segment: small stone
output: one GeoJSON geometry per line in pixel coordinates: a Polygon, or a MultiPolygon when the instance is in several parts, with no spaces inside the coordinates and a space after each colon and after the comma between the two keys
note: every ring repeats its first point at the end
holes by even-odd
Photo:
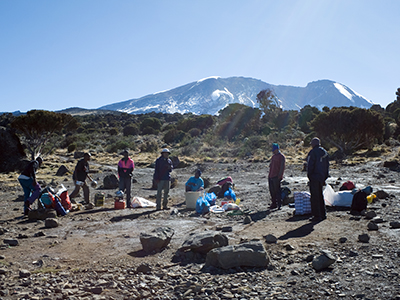
{"type": "Polygon", "coordinates": [[[375,223],[383,223],[384,221],[381,217],[375,216],[377,217],[374,217],[371,221],[375,223]]]}
{"type": "Polygon", "coordinates": [[[48,228],[54,228],[59,226],[59,224],[57,220],[53,218],[47,218],[45,221],[45,227],[48,228]]]}
{"type": "Polygon", "coordinates": [[[0,275],[7,274],[8,272],[8,270],[4,268],[0,268],[0,275]]]}
{"type": "Polygon", "coordinates": [[[250,224],[252,221],[250,216],[245,216],[243,223],[246,224],[250,224]]]}
{"type": "Polygon", "coordinates": [[[266,241],[266,243],[271,244],[275,243],[277,242],[277,238],[273,235],[271,234],[269,234],[264,237],[266,241]]]}
{"type": "Polygon", "coordinates": [[[295,250],[295,247],[289,244],[287,244],[286,246],[285,244],[285,249],[289,251],[295,250]]]}
{"type": "Polygon", "coordinates": [[[30,271],[24,269],[20,269],[22,270],[19,270],[19,277],[22,278],[28,278],[30,275],[31,277],[31,275],[30,271]]]}
{"type": "Polygon", "coordinates": [[[362,234],[358,236],[358,239],[360,242],[367,243],[369,242],[370,238],[368,234],[362,234]]]}
{"type": "Polygon", "coordinates": [[[368,211],[366,214],[366,219],[372,219],[377,216],[376,212],[374,211],[368,211]]]}
{"type": "Polygon", "coordinates": [[[369,225],[367,225],[369,230],[378,230],[379,228],[377,224],[374,222],[372,221],[367,224],[369,225]]]}
{"type": "Polygon", "coordinates": [[[397,221],[393,221],[389,223],[392,229],[393,228],[395,229],[400,228],[400,222],[397,221]]]}
{"type": "Polygon", "coordinates": [[[345,243],[347,240],[347,238],[345,237],[341,237],[339,240],[340,243],[345,243]]]}
{"type": "Polygon", "coordinates": [[[10,246],[15,246],[19,245],[19,243],[17,239],[4,239],[3,242],[4,244],[8,244],[10,246]]]}

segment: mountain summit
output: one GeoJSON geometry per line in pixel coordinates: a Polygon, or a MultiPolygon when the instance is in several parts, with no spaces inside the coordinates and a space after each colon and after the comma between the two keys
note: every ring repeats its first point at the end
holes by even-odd
{"type": "Polygon", "coordinates": [[[329,107],[340,106],[353,106],[365,108],[371,107],[374,103],[342,84],[328,80],[321,80],[309,83],[304,87],[299,87],[279,85],[273,85],[253,78],[235,77],[224,78],[216,77],[209,77],[204,79],[194,82],[169,90],[145,96],[137,99],[133,99],[104,106],[99,109],[120,111],[133,114],[147,113],[152,111],[166,113],[186,113],[191,112],[195,114],[208,114],[215,115],[220,110],[232,103],[240,103],[252,107],[258,107],[256,96],[261,90],[268,89],[272,89],[279,100],[282,109],[287,110],[299,110],[306,105],[314,106],[321,109],[325,106],[329,107]]]}

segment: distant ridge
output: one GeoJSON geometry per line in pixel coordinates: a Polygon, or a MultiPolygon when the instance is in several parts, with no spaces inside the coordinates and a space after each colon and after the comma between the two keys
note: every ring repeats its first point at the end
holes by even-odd
{"type": "Polygon", "coordinates": [[[252,107],[258,107],[256,96],[262,89],[272,89],[279,100],[280,106],[285,110],[299,110],[306,105],[314,106],[321,109],[325,106],[331,108],[335,106],[352,106],[364,108],[370,108],[374,103],[359,94],[343,84],[328,80],[321,80],[308,83],[306,87],[299,87],[280,85],[273,85],[254,78],[236,77],[222,78],[213,76],[169,90],[152,94],[140,98],[119,102],[101,107],[98,109],[124,112],[132,114],[138,114],[151,112],[174,113],[181,113],[208,114],[215,115],[220,110],[232,103],[240,103],[252,107]]]}

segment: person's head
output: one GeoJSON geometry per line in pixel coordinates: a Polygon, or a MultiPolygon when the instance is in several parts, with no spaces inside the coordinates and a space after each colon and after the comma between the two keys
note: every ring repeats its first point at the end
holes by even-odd
{"type": "Polygon", "coordinates": [[[39,166],[41,166],[43,162],[43,160],[39,155],[36,159],[36,160],[39,164],[39,166]]]}
{"type": "Polygon", "coordinates": [[[279,152],[279,145],[277,143],[273,143],[272,146],[272,151],[275,155],[275,153],[279,152]]]}
{"type": "Polygon", "coordinates": [[[125,150],[121,153],[126,160],[129,156],[129,151],[127,150],[125,150]]]}
{"type": "Polygon", "coordinates": [[[170,153],[170,152],[167,148],[163,148],[165,149],[162,149],[161,154],[163,157],[168,157],[170,153]]]}
{"type": "Polygon", "coordinates": [[[197,169],[195,172],[195,177],[198,178],[200,177],[202,173],[200,169],[197,169]]]}
{"type": "Polygon", "coordinates": [[[311,148],[318,147],[320,146],[320,139],[317,137],[315,137],[311,140],[310,145],[313,147],[311,148]]]}
{"type": "Polygon", "coordinates": [[[89,152],[85,152],[87,153],[84,153],[84,158],[86,161],[90,161],[91,157],[91,154],[89,152]]]}

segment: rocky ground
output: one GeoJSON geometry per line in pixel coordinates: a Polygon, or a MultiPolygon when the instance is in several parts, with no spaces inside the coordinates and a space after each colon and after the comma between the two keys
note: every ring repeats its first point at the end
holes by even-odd
{"type": "MultiPolygon", "coordinates": [[[[0,193],[0,236],[3,243],[0,249],[0,299],[400,299],[399,273],[400,269],[400,229],[392,228],[391,223],[400,221],[400,173],[383,167],[383,157],[359,163],[332,164],[330,183],[336,191],[344,181],[351,180],[360,188],[370,184],[375,191],[382,190],[388,193],[368,206],[368,210],[376,213],[377,230],[370,230],[368,224],[372,221],[363,216],[351,216],[348,210],[329,208],[326,221],[311,224],[306,216],[293,216],[294,208],[287,205],[280,210],[268,210],[269,200],[267,181],[268,163],[243,161],[216,163],[209,162],[198,164],[192,162],[190,166],[174,171],[179,183],[170,193],[170,210],[156,211],[152,208],[114,210],[113,190],[91,189],[91,200],[99,190],[106,194],[105,207],[76,211],[58,218],[59,227],[47,229],[43,220],[32,221],[22,217],[22,190],[16,181],[17,173],[1,174],[0,193]],[[222,228],[232,228],[225,233],[231,246],[247,240],[261,240],[271,261],[266,268],[237,268],[226,270],[204,266],[204,256],[196,255],[185,261],[176,260],[178,250],[189,234],[207,231],[221,231],[222,228]],[[247,213],[242,215],[216,214],[199,215],[185,207],[184,184],[198,166],[203,170],[203,176],[214,182],[227,175],[233,178],[242,209],[247,213]],[[157,253],[144,253],[138,235],[162,226],[168,226],[175,232],[167,248],[157,253]],[[323,250],[330,250],[336,261],[323,271],[316,271],[311,264],[313,257],[319,256],[323,250]],[[369,242],[360,242],[359,236],[365,234],[369,237],[369,242]],[[266,243],[269,235],[276,237],[277,243],[266,243]]],[[[70,157],[61,157],[45,163],[38,175],[54,185],[64,184],[71,192],[73,188],[70,174],[60,177],[55,176],[58,167],[63,163],[71,170],[77,161],[70,157]]],[[[133,194],[154,201],[155,191],[150,189],[153,170],[144,163],[139,163],[134,172],[133,194]]],[[[284,178],[291,191],[307,191],[307,180],[301,163],[289,163],[284,178]]],[[[117,157],[104,161],[94,158],[92,164],[94,171],[93,176],[100,184],[105,176],[116,172],[117,157]]]]}

